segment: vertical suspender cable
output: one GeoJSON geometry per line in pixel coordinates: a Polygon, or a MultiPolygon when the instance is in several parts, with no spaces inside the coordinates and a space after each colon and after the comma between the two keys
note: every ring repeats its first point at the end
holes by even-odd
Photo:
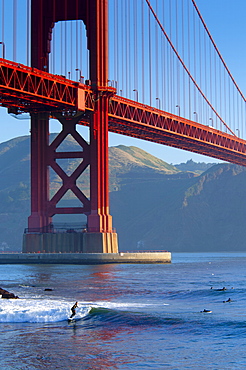
{"type": "Polygon", "coordinates": [[[79,25],[78,14],[78,0],[76,0],[76,48],[75,46],[76,50],[76,57],[75,55],[76,61],[76,69],[78,69],[80,70],[78,71],[79,75],[78,81],[80,81],[81,73],[81,69],[79,69],[79,61],[78,59],[79,51],[79,44],[78,29],[79,25]]]}
{"type": "Polygon", "coordinates": [[[2,40],[0,41],[4,42],[4,28],[5,24],[4,21],[5,9],[4,4],[5,6],[5,0],[2,0],[2,40]]]}
{"type": "MultiPolygon", "coordinates": [[[[238,98],[238,94],[237,96],[236,91],[234,91],[234,121],[237,122],[238,126],[238,130],[240,131],[240,122],[239,117],[240,119],[239,114],[238,98]]],[[[240,136],[239,134],[238,132],[238,136],[240,136]]]]}
{"type": "Polygon", "coordinates": [[[235,101],[234,86],[231,86],[232,94],[232,99],[230,101],[232,100],[232,108],[231,106],[232,112],[232,121],[234,129],[233,131],[235,132],[236,130],[236,124],[235,120],[236,122],[235,109],[235,101]]]}
{"type": "Polygon", "coordinates": [[[241,108],[239,100],[239,98],[238,94],[236,94],[236,98],[235,113],[235,121],[238,122],[238,137],[241,137],[241,126],[242,120],[241,111],[240,113],[241,108]]]}
{"type": "Polygon", "coordinates": [[[203,68],[202,53],[202,41],[201,30],[201,26],[199,26],[199,58],[200,74],[200,86],[202,86],[202,72],[203,68]]]}
{"type": "MultiPolygon", "coordinates": [[[[185,50],[184,43],[184,3],[182,0],[182,57],[184,61],[184,48],[185,50]]],[[[185,96],[186,98],[185,83],[185,72],[183,68],[183,116],[186,117],[186,101],[185,96]]]]}
{"type": "MultiPolygon", "coordinates": [[[[220,113],[222,110],[222,66],[220,62],[219,64],[219,71],[220,87],[220,96],[219,94],[220,98],[220,113]]],[[[222,123],[220,119],[220,130],[222,130],[222,123]]]]}
{"type": "Polygon", "coordinates": [[[120,49],[119,51],[120,39],[120,19],[119,14],[120,8],[117,1],[116,8],[116,13],[117,31],[117,37],[116,41],[117,45],[117,54],[116,52],[117,60],[117,77],[116,75],[117,80],[117,84],[116,89],[117,87],[117,92],[119,95],[120,85],[121,87],[120,78],[120,72],[119,74],[120,68],[120,59],[119,55],[120,49]]]}
{"type": "Polygon", "coordinates": [[[237,95],[235,91],[234,93],[234,121],[237,122],[238,126],[238,130],[240,131],[240,127],[239,114],[238,115],[239,111],[239,107],[238,104],[237,95]]]}
{"type": "Polygon", "coordinates": [[[87,50],[87,75],[89,80],[90,78],[89,79],[90,74],[90,54],[88,48],[87,50]]]}
{"type": "MultiPolygon", "coordinates": [[[[171,101],[170,112],[174,112],[174,90],[175,85],[174,84],[175,79],[174,60],[174,56],[170,48],[170,93],[171,101]]],[[[169,9],[170,13],[170,39],[173,40],[175,39],[174,36],[173,14],[173,6],[174,2],[172,1],[170,1],[170,5],[169,9]]]]}
{"type": "MultiPolygon", "coordinates": [[[[224,74],[223,72],[224,76],[224,108],[226,111],[225,121],[228,121],[228,114],[227,99],[227,90],[226,75],[225,69],[223,70],[224,74]]],[[[224,131],[227,132],[227,131],[228,130],[224,131]]]]}
{"type": "Polygon", "coordinates": [[[122,38],[124,42],[123,47],[124,65],[124,71],[122,75],[122,77],[124,85],[124,93],[126,97],[127,95],[127,58],[126,56],[127,52],[126,47],[127,49],[127,37],[126,32],[127,34],[126,26],[127,28],[126,21],[127,14],[126,11],[126,3],[124,2],[122,2],[123,13],[124,15],[124,22],[122,25],[122,38]],[[124,6],[123,4],[124,3],[124,6]]]}
{"type": "Polygon", "coordinates": [[[242,102],[241,100],[241,116],[242,120],[241,127],[241,133],[240,137],[243,138],[244,138],[244,128],[246,124],[246,102],[242,102]]]}
{"type": "Polygon", "coordinates": [[[26,52],[26,56],[27,60],[26,62],[29,67],[30,63],[30,52],[29,54],[30,46],[30,0],[27,0],[27,11],[26,28],[26,32],[27,36],[26,41],[27,39],[26,52]]]}
{"type": "Polygon", "coordinates": [[[131,93],[131,65],[130,61],[131,57],[131,49],[132,47],[130,39],[131,34],[131,30],[130,13],[130,1],[132,0],[128,0],[127,3],[127,31],[128,29],[127,36],[127,63],[128,81],[128,95],[130,99],[131,93]]]}
{"type": "Polygon", "coordinates": [[[67,78],[67,71],[68,73],[67,66],[67,24],[66,19],[64,23],[65,23],[65,75],[67,78]]]}
{"type": "Polygon", "coordinates": [[[210,87],[210,101],[213,101],[212,86],[212,57],[211,42],[209,45],[209,58],[210,64],[209,62],[210,72],[210,77],[209,81],[210,87]]]}
{"type": "MultiPolygon", "coordinates": [[[[214,77],[211,82],[212,84],[213,82],[214,90],[214,96],[215,106],[216,110],[218,110],[218,106],[217,93],[217,85],[218,79],[217,72],[217,68],[216,55],[214,49],[213,52],[213,58],[214,62],[212,62],[212,65],[214,65],[214,77]]],[[[217,120],[217,116],[216,119],[215,125],[216,129],[218,129],[217,120]]]]}
{"type": "Polygon", "coordinates": [[[17,0],[14,0],[13,7],[13,61],[16,61],[16,55],[17,39],[17,0]]]}
{"type": "Polygon", "coordinates": [[[151,57],[151,25],[150,8],[148,11],[148,25],[149,25],[148,29],[149,33],[148,32],[149,40],[149,103],[151,107],[152,105],[152,77],[151,70],[152,72],[151,57]]]}
{"type": "MultiPolygon", "coordinates": [[[[188,66],[189,72],[191,69],[190,58],[191,54],[190,49],[190,9],[189,4],[188,2],[187,10],[188,28],[187,26],[188,43],[188,66]]],[[[189,119],[193,120],[191,119],[193,118],[191,114],[191,81],[192,80],[188,79],[188,91],[189,91],[188,95],[189,103],[188,101],[189,109],[189,119]]]]}
{"type": "Polygon", "coordinates": [[[145,36],[144,29],[145,31],[144,22],[144,0],[142,0],[142,8],[141,10],[142,20],[141,24],[142,28],[141,36],[142,34],[142,102],[145,103],[145,75],[144,71],[145,65],[144,60],[145,62],[145,50],[144,46],[145,40],[145,36]]]}
{"type": "MultiPolygon", "coordinates": [[[[180,107],[180,66],[178,62],[177,64],[177,97],[175,107],[180,107]]],[[[176,49],[179,50],[179,31],[178,27],[179,23],[178,18],[178,0],[176,0],[176,49]]]]}
{"type": "Polygon", "coordinates": [[[124,14],[123,0],[121,3],[121,16],[122,14],[121,23],[121,40],[122,50],[121,48],[122,55],[122,59],[121,57],[122,63],[121,73],[122,85],[121,93],[123,93],[125,84],[124,68],[124,54],[125,56],[124,49],[124,28],[123,19],[125,19],[124,14]]]}
{"type": "Polygon", "coordinates": [[[117,5],[115,1],[114,4],[114,80],[116,81],[118,80],[117,73],[118,59],[117,46],[118,32],[117,15],[117,5]]]}
{"type": "MultiPolygon", "coordinates": [[[[158,31],[157,24],[155,21],[155,37],[156,55],[155,54],[156,62],[156,69],[155,73],[156,87],[156,102],[158,103],[157,108],[161,109],[160,108],[160,104],[159,89],[159,56],[158,52],[159,46],[158,31]]],[[[156,11],[158,15],[158,9],[157,0],[156,1],[156,11]]]]}
{"type": "MultiPolygon", "coordinates": [[[[239,96],[237,93],[237,113],[238,111],[237,121],[238,121],[240,125],[239,129],[241,134],[242,131],[242,129],[241,125],[242,127],[243,118],[241,114],[240,113],[240,105],[239,96]]],[[[240,134],[239,136],[241,137],[240,134]]]]}
{"type": "Polygon", "coordinates": [[[244,110],[244,121],[242,127],[242,137],[244,137],[244,129],[243,131],[245,124],[246,126],[246,102],[244,102],[244,108],[243,106],[244,110]]]}
{"type": "Polygon", "coordinates": [[[138,26],[137,19],[138,19],[137,12],[137,3],[138,2],[134,1],[133,8],[133,13],[134,31],[134,90],[135,88],[138,92],[138,84],[137,67],[137,30],[138,26]]]}
{"type": "Polygon", "coordinates": [[[232,102],[231,104],[232,96],[230,82],[229,78],[228,77],[227,75],[226,78],[228,82],[228,103],[227,101],[228,108],[228,112],[229,118],[228,122],[229,126],[231,124],[232,126],[232,120],[231,122],[232,114],[232,102]]]}
{"type": "MultiPolygon", "coordinates": [[[[172,85],[171,80],[172,80],[171,59],[172,58],[171,54],[172,54],[170,49],[169,47],[168,64],[169,69],[168,74],[168,90],[169,104],[169,108],[168,108],[171,113],[172,109],[172,100],[171,96],[172,92],[171,85],[172,85]]],[[[172,33],[171,29],[172,25],[171,12],[171,0],[169,0],[169,22],[170,32],[169,30],[170,40],[172,37],[172,33]]]]}
{"type": "MultiPolygon", "coordinates": [[[[208,90],[207,86],[208,84],[207,67],[208,63],[207,62],[207,55],[206,38],[206,34],[204,31],[204,60],[205,64],[204,73],[205,76],[204,83],[205,88],[204,89],[206,97],[208,94],[208,90]]],[[[207,109],[204,113],[205,116],[204,117],[205,122],[207,121],[206,117],[206,113],[207,109]]]]}
{"type": "MultiPolygon", "coordinates": [[[[83,46],[82,37],[82,23],[80,20],[80,35],[79,33],[80,41],[80,57],[79,55],[80,60],[79,67],[81,71],[82,76],[84,74],[83,70],[84,72],[82,57],[82,50],[83,46]]],[[[88,74],[88,79],[90,78],[88,74]]]]}
{"type": "MultiPolygon", "coordinates": [[[[194,51],[193,49],[194,66],[194,76],[195,80],[197,79],[196,68],[196,54],[197,56],[196,49],[196,22],[194,8],[193,10],[193,41],[194,39],[193,47],[194,51]]],[[[197,110],[196,97],[196,90],[194,85],[194,98],[193,96],[194,102],[194,108],[195,112],[197,110]]]]}
{"type": "Polygon", "coordinates": [[[129,28],[128,37],[128,47],[129,51],[128,56],[128,61],[129,79],[129,98],[131,95],[131,91],[133,90],[132,85],[133,81],[132,80],[132,73],[134,66],[134,60],[132,66],[131,60],[133,60],[132,55],[132,49],[134,46],[131,39],[131,36],[134,36],[131,27],[132,27],[132,23],[131,14],[132,14],[131,9],[131,5],[132,1],[130,0],[128,0],[128,16],[127,14],[128,22],[128,30],[129,28]]]}
{"type": "MultiPolygon", "coordinates": [[[[162,69],[163,71],[162,88],[162,95],[163,105],[163,109],[166,110],[166,92],[165,94],[166,88],[166,71],[165,54],[165,49],[166,41],[164,36],[162,34],[161,36],[161,50],[162,60],[164,65],[162,69]]],[[[162,23],[164,26],[165,15],[165,11],[164,2],[162,2],[162,13],[163,19],[162,23]]]]}
{"type": "Polygon", "coordinates": [[[70,75],[71,79],[73,79],[73,58],[74,46],[76,49],[77,45],[73,45],[73,23],[74,22],[70,21],[70,46],[69,50],[71,59],[71,63],[70,70],[71,74],[70,75]]]}
{"type": "Polygon", "coordinates": [[[56,34],[55,28],[53,29],[52,42],[52,48],[51,52],[52,51],[51,55],[52,57],[52,61],[51,65],[52,69],[51,73],[55,74],[55,35],[56,37],[55,32],[56,34]]]}
{"type": "Polygon", "coordinates": [[[117,92],[119,95],[120,83],[120,72],[119,74],[120,68],[120,62],[119,53],[120,37],[119,39],[120,33],[120,19],[119,14],[120,8],[117,1],[116,7],[116,11],[117,19],[116,17],[117,23],[117,41],[116,39],[117,45],[117,77],[116,75],[117,81],[117,85],[116,87],[118,91],[117,92]]]}
{"type": "Polygon", "coordinates": [[[127,0],[126,4],[125,13],[126,17],[125,15],[126,22],[125,27],[126,35],[125,42],[126,42],[125,46],[126,64],[126,93],[127,97],[129,97],[128,84],[128,79],[129,73],[128,75],[129,68],[128,63],[129,45],[128,41],[129,37],[129,27],[128,10],[128,6],[129,2],[127,0]]]}
{"type": "MultiPolygon", "coordinates": [[[[199,48],[198,57],[199,55],[198,60],[199,70],[197,74],[197,78],[199,79],[199,85],[202,86],[202,76],[203,66],[202,49],[202,37],[201,26],[198,22],[198,50],[199,48]],[[199,73],[199,78],[198,76],[199,73]]],[[[202,113],[203,104],[203,100],[202,102],[201,97],[200,95],[198,96],[199,102],[199,108],[202,113]]]]}
{"type": "Polygon", "coordinates": [[[67,56],[68,58],[67,51],[67,5],[68,5],[66,0],[65,3],[65,14],[64,19],[65,17],[63,24],[64,22],[65,28],[65,62],[64,60],[65,64],[65,72],[64,74],[67,78],[67,71],[68,73],[67,64],[67,56]]]}
{"type": "Polygon", "coordinates": [[[126,63],[126,67],[125,71],[126,75],[126,95],[129,99],[128,82],[128,72],[129,68],[128,61],[128,34],[129,30],[128,25],[129,20],[128,17],[128,0],[127,0],[125,4],[125,13],[126,17],[125,30],[125,47],[126,63]]]}
{"type": "Polygon", "coordinates": [[[64,25],[65,27],[64,22],[61,22],[60,26],[61,30],[61,34],[60,41],[61,46],[60,50],[61,50],[60,54],[61,60],[61,72],[64,76],[65,75],[64,70],[64,61],[63,57],[64,53],[64,25]]]}
{"type": "MultiPolygon", "coordinates": [[[[51,73],[55,74],[56,68],[56,37],[57,29],[55,26],[53,29],[52,44],[52,48],[53,64],[53,72],[51,73]]],[[[55,25],[55,14],[56,10],[55,5],[55,0],[53,0],[53,22],[55,25]]]]}

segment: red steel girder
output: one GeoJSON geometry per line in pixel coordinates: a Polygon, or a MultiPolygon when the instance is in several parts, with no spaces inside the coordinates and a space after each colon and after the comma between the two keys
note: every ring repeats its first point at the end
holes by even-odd
{"type": "Polygon", "coordinates": [[[33,112],[42,110],[45,111],[60,111],[66,109],[85,110],[85,92],[84,88],[86,85],[71,81],[61,76],[55,75],[41,71],[37,69],[28,67],[24,65],[8,61],[4,59],[0,58],[0,105],[7,107],[17,107],[23,111],[33,112]]]}
{"type": "MultiPolygon", "coordinates": [[[[110,99],[109,110],[109,131],[142,139],[206,155],[245,166],[246,150],[246,141],[234,136],[215,129],[151,107],[116,95],[110,99]]],[[[54,75],[0,58],[0,105],[10,108],[16,107],[20,112],[35,112],[46,111],[51,113],[56,111],[75,112],[82,110],[92,112],[95,107],[95,103],[100,96],[100,90],[95,94],[89,86],[68,80],[60,76],[54,75]]],[[[81,124],[89,125],[89,115],[85,115],[81,124]]],[[[109,93],[114,88],[108,87],[109,93]]]]}
{"type": "Polygon", "coordinates": [[[239,138],[235,135],[228,134],[218,130],[163,111],[151,107],[134,101],[117,96],[115,96],[110,100],[109,113],[109,131],[130,136],[137,138],[146,140],[206,155],[241,165],[246,166],[246,141],[239,138]]]}

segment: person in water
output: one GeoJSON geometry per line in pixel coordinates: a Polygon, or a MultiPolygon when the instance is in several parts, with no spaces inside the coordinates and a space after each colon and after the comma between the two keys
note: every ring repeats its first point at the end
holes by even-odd
{"type": "Polygon", "coordinates": [[[74,317],[76,313],[76,309],[78,306],[78,302],[75,302],[75,303],[72,307],[71,309],[72,313],[70,317],[70,318],[74,317]]]}
{"type": "Polygon", "coordinates": [[[229,298],[228,299],[228,300],[222,302],[224,303],[233,301],[229,298]]]}

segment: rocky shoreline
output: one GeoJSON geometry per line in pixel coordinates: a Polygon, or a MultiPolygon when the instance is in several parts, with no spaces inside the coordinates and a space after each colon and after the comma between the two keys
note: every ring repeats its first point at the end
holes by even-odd
{"type": "Polygon", "coordinates": [[[0,288],[0,298],[5,298],[10,299],[10,298],[14,299],[18,299],[19,297],[14,295],[14,293],[11,293],[4,289],[0,288]]]}

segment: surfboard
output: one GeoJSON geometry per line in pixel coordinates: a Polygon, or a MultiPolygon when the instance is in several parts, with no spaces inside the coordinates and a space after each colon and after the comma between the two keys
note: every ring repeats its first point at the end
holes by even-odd
{"type": "Polygon", "coordinates": [[[68,319],[68,322],[75,322],[77,320],[73,317],[71,318],[70,316],[68,319]]]}
{"type": "Polygon", "coordinates": [[[73,323],[80,320],[82,319],[79,317],[71,317],[73,318],[69,317],[68,320],[69,323],[73,323]]]}

